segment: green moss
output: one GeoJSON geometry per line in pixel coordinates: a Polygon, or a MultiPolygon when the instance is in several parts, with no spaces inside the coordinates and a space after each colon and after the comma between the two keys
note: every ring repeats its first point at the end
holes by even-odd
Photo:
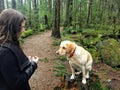
{"type": "Polygon", "coordinates": [[[103,62],[113,67],[120,65],[120,60],[119,62],[120,56],[120,43],[118,42],[114,39],[107,39],[109,40],[105,40],[100,42],[96,45],[97,47],[97,49],[100,55],[102,60],[103,60],[103,62]]]}

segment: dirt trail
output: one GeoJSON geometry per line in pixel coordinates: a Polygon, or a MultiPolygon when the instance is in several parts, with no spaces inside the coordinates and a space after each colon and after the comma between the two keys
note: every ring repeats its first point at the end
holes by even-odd
{"type": "Polygon", "coordinates": [[[55,77],[53,72],[54,68],[55,63],[54,65],[54,63],[56,60],[55,52],[57,48],[52,45],[54,39],[51,36],[51,31],[46,31],[48,32],[44,32],[41,34],[37,35],[33,35],[33,36],[26,39],[25,40],[25,41],[22,46],[23,49],[26,55],[30,55],[33,56],[35,55],[39,57],[40,59],[39,64],[38,62],[38,67],[37,69],[31,78],[30,81],[29,80],[32,90],[53,90],[53,87],[59,82],[59,78],[57,78],[55,77]]]}
{"type": "MultiPolygon", "coordinates": [[[[54,63],[57,59],[57,55],[56,57],[55,52],[58,48],[58,46],[53,46],[52,44],[54,40],[51,36],[51,31],[47,31],[45,32],[41,33],[43,34],[34,35],[31,37],[25,39],[25,41],[22,46],[24,51],[26,55],[30,55],[33,56],[35,55],[39,57],[40,59],[40,61],[38,63],[38,67],[37,69],[31,78],[30,81],[29,80],[32,90],[53,90],[54,87],[60,82],[60,78],[55,77],[54,74],[53,69],[54,71],[55,63],[54,63]]],[[[99,64],[94,64],[93,67],[93,71],[95,71],[99,76],[102,82],[103,83],[104,83],[109,86],[111,87],[109,88],[115,88],[112,90],[120,90],[120,71],[113,70],[112,68],[104,64],[103,64],[97,63],[99,64]]],[[[65,66],[70,66],[68,65],[67,65],[65,66]]]]}

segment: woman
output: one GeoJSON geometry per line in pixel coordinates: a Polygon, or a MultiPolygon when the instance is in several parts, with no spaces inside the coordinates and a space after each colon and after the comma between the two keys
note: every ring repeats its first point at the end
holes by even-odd
{"type": "Polygon", "coordinates": [[[30,87],[28,81],[34,72],[37,67],[37,63],[39,58],[37,56],[31,57],[26,57],[22,50],[20,46],[20,44],[18,40],[21,35],[24,30],[25,32],[25,24],[26,18],[19,12],[13,9],[6,9],[2,11],[0,15],[0,90],[30,90],[30,87]]]}

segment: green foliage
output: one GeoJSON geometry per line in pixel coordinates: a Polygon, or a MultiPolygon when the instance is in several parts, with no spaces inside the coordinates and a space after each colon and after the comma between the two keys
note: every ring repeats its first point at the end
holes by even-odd
{"type": "MultiPolygon", "coordinates": [[[[111,38],[109,37],[112,33],[112,30],[103,30],[97,29],[99,30],[93,29],[85,29],[81,32],[83,33],[78,33],[73,35],[69,34],[62,34],[65,36],[61,38],[63,39],[61,40],[65,40],[67,39],[73,41],[75,41],[77,44],[82,46],[86,49],[92,54],[94,61],[94,63],[96,63],[100,62],[101,56],[100,51],[102,50],[97,48],[96,49],[96,44],[104,40],[105,39],[111,38]]],[[[107,51],[107,54],[110,50],[111,52],[111,53],[108,55],[113,56],[109,58],[111,58],[114,56],[115,59],[116,57],[116,61],[119,56],[114,55],[116,53],[112,53],[113,52],[113,49],[112,49],[113,47],[109,48],[107,51]]],[[[111,42],[109,42],[104,46],[106,46],[110,45],[109,43],[111,42]]],[[[105,48],[103,52],[104,53],[105,53],[107,48],[105,48]]],[[[105,58],[107,56],[103,54],[102,57],[102,59],[104,55],[105,58]]],[[[114,51],[117,51],[119,54],[119,50],[115,50],[114,51]]],[[[118,26],[117,28],[119,28],[118,26]]],[[[107,58],[104,59],[105,60],[107,58]]],[[[112,63],[114,63],[113,61],[112,63]]],[[[116,45],[115,46],[116,48],[116,45]]]]}
{"type": "Polygon", "coordinates": [[[82,33],[83,35],[88,36],[98,37],[101,38],[103,36],[107,36],[111,34],[112,32],[112,30],[108,30],[98,29],[84,29],[82,33]]]}
{"type": "Polygon", "coordinates": [[[98,52],[95,46],[94,47],[88,48],[85,49],[88,50],[91,54],[93,58],[94,62],[95,63],[99,63],[100,61],[99,53],[98,52]]]}
{"type": "Polygon", "coordinates": [[[65,31],[65,33],[71,34],[75,34],[82,31],[80,28],[71,26],[70,27],[66,27],[64,31],[65,31]]]}
{"type": "Polygon", "coordinates": [[[72,35],[71,37],[73,40],[74,41],[79,45],[83,47],[89,51],[92,55],[93,57],[94,63],[96,63],[100,62],[99,59],[99,55],[96,49],[96,46],[95,45],[99,42],[101,41],[101,34],[98,34],[94,29],[90,30],[92,29],[86,30],[86,29],[82,31],[84,32],[80,33],[76,34],[78,35],[72,35]]]}
{"type": "Polygon", "coordinates": [[[91,90],[107,90],[102,84],[99,80],[95,82],[92,82],[91,85],[92,87],[91,90]]]}
{"type": "Polygon", "coordinates": [[[40,61],[44,61],[42,62],[48,63],[49,61],[49,59],[45,57],[46,58],[40,59],[38,60],[40,61]]]}
{"type": "Polygon", "coordinates": [[[116,28],[116,35],[120,35],[120,25],[117,25],[116,28]]]}
{"type": "Polygon", "coordinates": [[[40,24],[39,27],[39,31],[44,31],[47,27],[47,25],[40,24]]]}
{"type": "Polygon", "coordinates": [[[64,56],[60,56],[57,58],[61,61],[66,61],[68,59],[64,56]]]}
{"type": "Polygon", "coordinates": [[[33,34],[33,30],[29,29],[25,31],[24,31],[21,36],[23,38],[25,38],[33,34]]]}
{"type": "Polygon", "coordinates": [[[97,38],[90,36],[92,37],[86,38],[85,37],[82,44],[87,46],[90,47],[94,47],[94,46],[97,42],[101,41],[101,38],[95,37],[97,38]]]}
{"type": "Polygon", "coordinates": [[[59,77],[65,75],[66,73],[66,69],[65,65],[63,65],[60,61],[56,61],[58,62],[55,62],[56,66],[54,72],[55,72],[55,76],[59,77]]]}
{"type": "Polygon", "coordinates": [[[52,44],[52,45],[57,46],[61,45],[60,44],[60,41],[54,41],[52,44]]]}
{"type": "Polygon", "coordinates": [[[109,40],[105,40],[100,42],[96,45],[99,53],[103,62],[113,67],[120,65],[120,59],[119,61],[120,57],[120,52],[119,54],[120,50],[120,43],[118,42],[114,39],[107,39],[109,40]]]}
{"type": "Polygon", "coordinates": [[[23,38],[19,38],[19,41],[20,43],[24,43],[24,39],[23,38]]]}
{"type": "Polygon", "coordinates": [[[43,60],[46,64],[47,62],[48,64],[49,60],[48,58],[44,58],[43,60]]]}

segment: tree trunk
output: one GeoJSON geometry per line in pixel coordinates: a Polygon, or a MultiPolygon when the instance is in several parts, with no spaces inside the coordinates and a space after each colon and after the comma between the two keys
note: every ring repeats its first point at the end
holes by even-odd
{"type": "Polygon", "coordinates": [[[90,21],[90,19],[92,12],[91,14],[92,9],[91,11],[92,5],[92,0],[88,0],[88,7],[87,5],[88,9],[87,8],[88,12],[87,17],[86,25],[88,25],[90,21]]]}
{"type": "Polygon", "coordinates": [[[45,20],[45,24],[47,27],[48,29],[49,27],[48,20],[48,16],[46,15],[44,16],[45,20]]]}
{"type": "Polygon", "coordinates": [[[23,10],[23,0],[18,0],[17,3],[17,11],[18,9],[21,13],[25,13],[26,11],[23,10]]]}
{"type": "Polygon", "coordinates": [[[60,0],[55,0],[54,3],[55,8],[53,9],[55,9],[54,14],[54,24],[52,32],[52,36],[56,38],[61,38],[60,31],[60,0]]]}
{"type": "Polygon", "coordinates": [[[48,0],[48,3],[49,13],[52,14],[52,0],[48,0]]]}
{"type": "MultiPolygon", "coordinates": [[[[118,7],[118,11],[117,16],[118,20],[120,20],[120,0],[115,0],[118,7]]],[[[120,21],[117,22],[120,23],[120,21]]]]}
{"type": "Polygon", "coordinates": [[[4,5],[4,0],[0,0],[0,12],[5,8],[4,5]]]}
{"type": "Polygon", "coordinates": [[[67,0],[66,5],[66,20],[64,26],[66,27],[72,25],[72,15],[71,11],[72,13],[73,0],[67,0]]]}
{"type": "Polygon", "coordinates": [[[38,11],[39,11],[38,7],[37,3],[38,5],[37,0],[33,0],[33,7],[34,13],[33,18],[32,22],[33,21],[32,23],[35,25],[33,25],[34,29],[33,27],[34,31],[38,31],[39,29],[40,24],[39,23],[38,11]]]}
{"type": "Polygon", "coordinates": [[[49,20],[49,29],[52,25],[53,16],[52,18],[53,15],[52,4],[52,0],[48,0],[48,8],[49,12],[48,16],[49,20]]]}
{"type": "Polygon", "coordinates": [[[33,0],[33,9],[38,9],[38,4],[39,6],[38,0],[33,0]]]}
{"type": "Polygon", "coordinates": [[[9,8],[9,4],[8,0],[6,0],[6,8],[9,8]]]}
{"type": "Polygon", "coordinates": [[[31,28],[32,24],[32,17],[31,12],[32,14],[31,9],[32,6],[31,5],[31,0],[29,0],[27,1],[29,9],[28,10],[29,15],[28,16],[28,26],[30,26],[31,28]]]}
{"type": "Polygon", "coordinates": [[[23,5],[23,0],[18,0],[18,5],[20,9],[23,5]]]}
{"type": "Polygon", "coordinates": [[[12,0],[12,8],[15,9],[16,9],[16,0],[12,0]]]}

